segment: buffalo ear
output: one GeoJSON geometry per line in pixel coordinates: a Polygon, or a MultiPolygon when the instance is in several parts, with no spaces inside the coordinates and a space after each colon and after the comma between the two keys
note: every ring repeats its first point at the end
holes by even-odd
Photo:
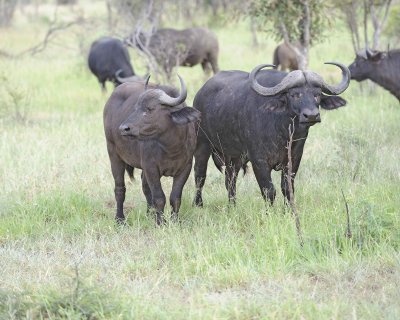
{"type": "Polygon", "coordinates": [[[340,107],[345,106],[347,102],[346,100],[338,96],[329,96],[322,94],[321,99],[320,105],[322,109],[331,110],[336,109],[340,107]]]}
{"type": "Polygon", "coordinates": [[[378,51],[371,52],[367,51],[367,58],[372,61],[377,62],[386,58],[387,55],[386,52],[382,52],[378,51]]]}
{"type": "Polygon", "coordinates": [[[191,107],[185,107],[177,111],[171,113],[171,115],[173,122],[179,125],[187,124],[188,123],[198,121],[200,120],[201,114],[199,111],[191,107]]]}

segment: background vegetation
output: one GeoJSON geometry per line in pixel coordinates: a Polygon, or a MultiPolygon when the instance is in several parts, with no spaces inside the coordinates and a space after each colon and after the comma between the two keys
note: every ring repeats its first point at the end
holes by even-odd
{"type": "MultiPolygon", "coordinates": [[[[115,207],[112,178],[103,134],[102,109],[112,89],[102,96],[98,82],[86,67],[87,52],[91,42],[99,36],[109,33],[106,7],[103,1],[78,2],[73,6],[59,7],[56,14],[59,22],[80,16],[91,23],[78,23],[56,34],[46,48],[34,55],[24,54],[14,59],[0,56],[0,302],[0,319],[42,318],[95,319],[186,319],[345,318],[400,319],[400,189],[400,108],[397,100],[381,88],[352,83],[344,95],[349,104],[340,110],[322,113],[322,123],[311,128],[296,183],[296,199],[304,233],[304,247],[299,246],[293,219],[283,204],[283,196],[278,194],[275,207],[265,208],[252,172],[238,179],[238,199],[236,208],[228,208],[223,176],[211,164],[204,191],[205,208],[193,208],[194,184],[192,175],[185,188],[180,223],[157,228],[153,218],[146,215],[146,203],[140,187],[140,176],[136,171],[136,181],[128,185],[127,200],[128,226],[119,229],[114,223],[115,207]],[[349,207],[352,237],[346,238],[346,212],[342,189],[349,207]]],[[[259,47],[254,47],[248,20],[211,19],[211,14],[202,13],[193,23],[206,24],[216,32],[220,42],[220,69],[250,70],[257,64],[271,62],[276,41],[258,34],[259,47]]],[[[17,54],[41,42],[55,17],[53,3],[32,5],[16,9],[11,27],[0,29],[0,50],[17,54]]],[[[340,72],[322,63],[326,61],[337,61],[349,64],[353,59],[351,38],[341,21],[335,21],[328,30],[325,41],[312,47],[310,53],[310,69],[319,72],[328,82],[340,80],[340,72]]],[[[202,70],[198,67],[178,69],[189,87],[189,105],[205,80],[202,70]]],[[[132,64],[140,75],[147,71],[142,57],[131,49],[132,64]]],[[[188,20],[164,17],[161,25],[179,27],[192,25],[188,20]]],[[[164,179],[164,187],[170,191],[171,180],[164,179]]],[[[279,187],[279,174],[275,174],[275,184],[279,187]]]]}

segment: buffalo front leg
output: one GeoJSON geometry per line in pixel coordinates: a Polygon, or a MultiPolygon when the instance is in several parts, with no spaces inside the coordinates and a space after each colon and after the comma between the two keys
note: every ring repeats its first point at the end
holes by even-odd
{"type": "Polygon", "coordinates": [[[265,201],[266,201],[267,197],[271,205],[273,204],[276,195],[276,191],[271,178],[271,168],[268,167],[266,162],[264,161],[252,161],[253,170],[259,185],[260,190],[265,201]]]}
{"type": "Polygon", "coordinates": [[[151,203],[155,210],[156,217],[156,221],[157,225],[161,225],[165,223],[164,215],[163,214],[165,206],[166,200],[164,192],[163,192],[160,179],[161,177],[157,170],[147,170],[143,168],[144,175],[150,189],[152,197],[151,203]]]}
{"type": "Polygon", "coordinates": [[[240,160],[234,159],[229,162],[225,169],[225,186],[228,192],[228,197],[229,203],[235,205],[236,203],[236,184],[238,173],[241,167],[241,163],[240,160]]]}
{"type": "Polygon", "coordinates": [[[148,214],[153,206],[152,200],[152,196],[151,191],[145,176],[144,172],[143,170],[141,174],[142,184],[142,190],[145,196],[147,204],[147,212],[148,214]]]}
{"type": "Polygon", "coordinates": [[[180,207],[183,188],[190,174],[191,169],[192,165],[191,160],[190,162],[181,173],[177,176],[173,178],[173,182],[172,189],[170,196],[171,213],[171,217],[174,222],[179,220],[178,219],[178,214],[180,207]]]}
{"type": "MultiPolygon", "coordinates": [[[[294,195],[294,180],[296,176],[296,174],[299,168],[303,152],[304,144],[303,140],[302,143],[296,143],[292,146],[291,175],[292,191],[294,195]]],[[[289,163],[289,161],[287,165],[282,171],[281,180],[281,190],[283,194],[290,204],[290,193],[288,181],[289,177],[288,171],[289,163]]]]}
{"type": "Polygon", "coordinates": [[[109,152],[110,160],[111,164],[112,174],[114,178],[115,184],[115,190],[114,188],[116,202],[117,204],[117,209],[115,218],[118,223],[124,223],[125,217],[123,211],[123,207],[125,196],[126,191],[124,178],[125,168],[125,164],[119,157],[115,152],[109,152]]]}
{"type": "Polygon", "coordinates": [[[196,206],[203,207],[202,190],[205,182],[207,170],[207,166],[211,153],[211,148],[208,143],[202,142],[198,143],[194,156],[195,160],[194,171],[195,178],[196,194],[193,203],[196,206]]]}
{"type": "MultiPolygon", "coordinates": [[[[282,193],[285,197],[285,203],[290,203],[290,193],[288,179],[289,179],[288,172],[287,168],[284,169],[286,170],[282,170],[281,179],[281,189],[282,193]],[[286,202],[287,199],[288,202],[286,202]]],[[[294,172],[293,172],[291,177],[292,189],[293,195],[294,193],[294,181],[296,173],[294,172]]]]}

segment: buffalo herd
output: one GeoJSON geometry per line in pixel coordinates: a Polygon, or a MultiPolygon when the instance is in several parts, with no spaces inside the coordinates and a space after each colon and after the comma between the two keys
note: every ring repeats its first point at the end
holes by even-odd
{"type": "Polygon", "coordinates": [[[116,87],[104,107],[104,127],[112,174],[115,181],[116,221],[122,224],[125,220],[123,206],[126,191],[124,175],[126,171],[132,178],[134,168],[141,169],[142,189],[146,199],[148,211],[154,212],[157,225],[165,223],[164,212],[166,200],[160,181],[162,176],[173,177],[173,182],[170,196],[171,218],[177,220],[184,186],[190,174],[194,160],[195,195],[193,205],[203,207],[202,191],[206,178],[208,162],[210,156],[218,170],[224,171],[229,203],[235,204],[236,194],[236,181],[240,170],[245,170],[250,162],[264,200],[273,205],[276,193],[271,177],[271,170],[281,171],[281,191],[290,203],[294,180],[300,164],[309,130],[313,125],[322,121],[319,109],[332,110],[345,106],[346,100],[338,96],[348,88],[351,78],[359,81],[370,79],[388,90],[400,100],[400,79],[397,71],[400,64],[400,50],[384,52],[366,50],[358,54],[355,60],[349,67],[337,62],[326,62],[341,69],[342,79],[337,85],[328,84],[319,74],[312,71],[297,70],[297,65],[288,61],[288,48],[281,45],[274,52],[274,64],[259,65],[250,72],[238,71],[218,71],[218,40],[211,31],[201,28],[181,30],[161,29],[146,38],[142,33],[134,35],[138,48],[151,53],[169,76],[175,66],[192,66],[200,63],[205,71],[212,69],[214,74],[200,89],[195,96],[192,108],[186,105],[187,90],[183,79],[178,75],[181,87],[179,91],[168,85],[149,84],[149,75],[146,79],[136,76],[131,65],[128,52],[121,40],[110,38],[101,38],[93,43],[89,55],[89,66],[103,87],[106,80],[112,81],[116,87]],[[292,71],[262,70],[267,67],[276,68],[277,64],[292,71]]]}

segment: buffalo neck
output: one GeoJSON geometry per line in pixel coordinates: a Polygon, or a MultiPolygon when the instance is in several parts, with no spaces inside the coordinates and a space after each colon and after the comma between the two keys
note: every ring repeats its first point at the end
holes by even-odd
{"type": "Polygon", "coordinates": [[[303,125],[299,123],[299,119],[297,115],[293,113],[286,110],[286,111],[278,114],[275,123],[275,129],[279,135],[285,139],[285,141],[289,141],[290,137],[289,128],[293,134],[293,140],[305,139],[308,135],[309,126],[303,125]]]}
{"type": "Polygon", "coordinates": [[[374,82],[378,84],[390,92],[400,100],[400,92],[399,87],[400,77],[398,73],[398,66],[396,66],[396,61],[395,57],[389,58],[381,63],[384,64],[376,71],[378,72],[371,73],[370,79],[374,82]]]}

